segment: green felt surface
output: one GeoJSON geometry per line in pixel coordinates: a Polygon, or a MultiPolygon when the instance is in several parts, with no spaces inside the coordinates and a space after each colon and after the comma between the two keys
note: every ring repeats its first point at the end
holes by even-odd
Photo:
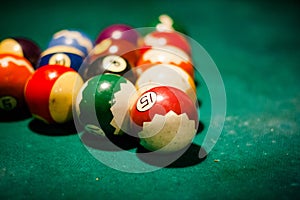
{"type": "MultiPolygon", "coordinates": [[[[197,146],[178,162],[172,166],[147,173],[125,173],[108,167],[93,157],[82,142],[74,129],[51,127],[45,126],[30,118],[12,122],[0,122],[0,199],[124,199],[223,199],[297,199],[300,195],[300,133],[299,129],[300,117],[300,83],[299,74],[300,53],[299,4],[295,1],[239,1],[235,0],[213,1],[133,1],[129,2],[113,0],[103,3],[96,1],[52,1],[20,2],[17,8],[15,2],[9,1],[6,7],[1,6],[1,39],[12,36],[24,36],[35,40],[43,50],[53,33],[61,29],[70,28],[82,29],[94,39],[102,28],[114,23],[126,23],[136,27],[145,27],[157,16],[162,13],[173,15],[185,28],[190,36],[205,48],[217,65],[225,85],[227,100],[227,112],[225,124],[221,135],[216,144],[205,160],[197,161],[197,146]]],[[[200,91],[205,89],[204,85],[198,88],[201,105],[201,121],[205,128],[195,139],[195,144],[200,145],[208,126],[210,114],[209,94],[200,91]]]]}

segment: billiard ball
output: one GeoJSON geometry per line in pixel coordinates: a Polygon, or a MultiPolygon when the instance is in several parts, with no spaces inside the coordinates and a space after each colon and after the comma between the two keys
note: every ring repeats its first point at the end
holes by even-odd
{"type": "Polygon", "coordinates": [[[113,24],[103,29],[98,35],[96,39],[95,44],[97,44],[101,42],[105,39],[110,38],[118,40],[120,39],[128,41],[135,45],[139,45],[139,42],[141,38],[141,36],[138,31],[137,31],[132,27],[128,25],[124,24],[113,24]]]}
{"type": "Polygon", "coordinates": [[[83,81],[80,76],[75,70],[59,65],[46,65],[36,70],[34,74],[30,77],[25,88],[25,98],[28,105],[31,113],[33,117],[42,121],[48,124],[62,124],[71,120],[72,119],[73,95],[76,95],[83,84],[83,81]]]}
{"type": "Polygon", "coordinates": [[[108,38],[97,44],[93,50],[92,50],[90,55],[91,59],[97,58],[100,56],[112,55],[116,55],[124,57],[132,66],[135,66],[139,56],[139,52],[136,46],[129,42],[125,40],[120,39],[116,40],[117,39],[108,38]]]}
{"type": "Polygon", "coordinates": [[[79,92],[76,99],[75,113],[81,126],[85,128],[86,131],[97,135],[107,136],[109,138],[122,135],[130,130],[129,107],[132,103],[133,98],[136,94],[136,90],[134,86],[130,81],[123,77],[115,74],[101,74],[91,78],[84,83],[79,92]]]}
{"type": "Polygon", "coordinates": [[[83,63],[80,69],[80,73],[85,81],[92,77],[96,75],[107,73],[111,73],[123,76],[128,79],[132,81],[136,79],[132,69],[132,67],[126,59],[120,56],[116,55],[106,55],[108,56],[99,57],[91,62],[87,60],[83,63]]]}
{"type": "Polygon", "coordinates": [[[37,68],[39,68],[46,65],[60,65],[74,69],[76,71],[78,71],[82,63],[84,58],[81,56],[80,56],[77,54],[65,52],[55,52],[57,53],[52,53],[46,54],[42,53],[37,68]]]}
{"type": "Polygon", "coordinates": [[[182,50],[188,54],[190,57],[191,55],[191,47],[189,42],[187,38],[182,34],[178,32],[167,32],[153,31],[144,36],[143,45],[145,46],[149,46],[162,47],[166,45],[173,46],[174,46],[182,50]]]}
{"type": "Polygon", "coordinates": [[[84,61],[79,71],[85,81],[93,76],[100,74],[108,72],[118,74],[124,76],[132,81],[135,79],[135,75],[132,69],[135,65],[138,59],[138,53],[135,46],[129,42],[125,40],[119,40],[108,38],[97,44],[88,57],[84,61]]]}
{"type": "Polygon", "coordinates": [[[139,75],[148,68],[156,64],[172,64],[177,66],[181,68],[187,72],[193,79],[194,75],[194,69],[190,56],[188,56],[185,52],[178,48],[173,46],[165,46],[161,48],[159,47],[152,47],[145,51],[139,59],[136,65],[137,66],[135,69],[138,75],[139,75]]]}
{"type": "Polygon", "coordinates": [[[36,68],[39,57],[40,57],[41,51],[40,47],[33,41],[30,39],[22,37],[10,37],[1,41],[0,46],[0,54],[6,53],[13,54],[18,56],[25,57],[31,64],[34,68],[36,68]]]}
{"type": "Polygon", "coordinates": [[[189,74],[179,67],[171,64],[157,64],[152,66],[148,69],[143,72],[138,78],[135,84],[137,89],[143,92],[144,91],[157,86],[171,86],[179,89],[186,93],[192,100],[192,101],[196,102],[197,98],[196,92],[196,88],[195,83],[193,79],[189,74]]]}
{"type": "Polygon", "coordinates": [[[0,54],[0,78],[1,76],[0,83],[0,111],[2,116],[7,114],[11,116],[9,117],[13,117],[16,115],[25,114],[28,110],[24,95],[24,89],[27,81],[34,72],[34,69],[29,61],[23,57],[11,54],[0,54]]]}
{"type": "Polygon", "coordinates": [[[63,46],[72,47],[77,49],[83,53],[83,57],[86,57],[92,49],[93,47],[93,42],[89,36],[85,33],[81,31],[77,30],[68,30],[64,29],[66,30],[61,30],[53,34],[52,38],[49,43],[47,48],[55,47],[59,47],[63,46]]]}
{"type": "Polygon", "coordinates": [[[189,145],[192,141],[196,133],[198,125],[198,113],[197,108],[192,100],[183,92],[177,88],[164,86],[158,86],[146,91],[140,95],[134,104],[130,108],[130,115],[131,121],[136,127],[138,137],[139,136],[141,145],[151,151],[166,153],[178,151],[189,145]]]}
{"type": "Polygon", "coordinates": [[[151,27],[155,27],[156,30],[161,32],[166,31],[168,32],[177,31],[181,33],[186,34],[186,31],[182,24],[179,24],[177,19],[174,20],[174,18],[167,14],[160,14],[150,25],[151,27]]]}

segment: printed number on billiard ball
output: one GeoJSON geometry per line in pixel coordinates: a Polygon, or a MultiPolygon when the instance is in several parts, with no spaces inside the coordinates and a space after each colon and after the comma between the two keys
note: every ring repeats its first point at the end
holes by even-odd
{"type": "Polygon", "coordinates": [[[12,110],[16,107],[17,103],[16,99],[14,97],[8,96],[4,96],[6,97],[1,97],[0,100],[0,108],[7,111],[12,110]]]}
{"type": "Polygon", "coordinates": [[[130,80],[132,80],[136,77],[133,73],[132,68],[129,62],[124,58],[120,56],[116,55],[108,55],[106,56],[97,58],[97,59],[90,63],[91,62],[84,62],[80,68],[80,74],[82,74],[83,79],[86,80],[94,76],[102,74],[109,73],[120,75],[130,80]]]}
{"type": "Polygon", "coordinates": [[[149,93],[146,93],[142,96],[140,98],[138,102],[137,103],[137,109],[142,112],[148,110],[155,104],[156,100],[156,93],[152,92],[147,92],[149,93]]]}

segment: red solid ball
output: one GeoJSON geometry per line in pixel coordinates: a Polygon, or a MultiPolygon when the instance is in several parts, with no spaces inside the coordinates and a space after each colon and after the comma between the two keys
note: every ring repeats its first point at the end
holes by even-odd
{"type": "Polygon", "coordinates": [[[0,75],[1,79],[0,80],[0,110],[1,114],[6,114],[19,115],[23,112],[27,112],[27,107],[24,96],[24,90],[26,83],[30,76],[34,73],[34,69],[29,61],[23,57],[18,56],[11,54],[0,54],[0,75]]]}

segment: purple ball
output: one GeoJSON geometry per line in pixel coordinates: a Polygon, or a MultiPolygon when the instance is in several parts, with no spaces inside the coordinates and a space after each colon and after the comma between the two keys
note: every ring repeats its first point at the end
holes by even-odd
{"type": "Polygon", "coordinates": [[[110,38],[117,39],[126,40],[134,44],[134,45],[138,45],[138,41],[140,37],[140,34],[134,29],[130,26],[123,24],[114,24],[112,25],[107,27],[103,30],[100,33],[97,38],[95,42],[95,44],[98,44],[105,39],[110,38]]]}

